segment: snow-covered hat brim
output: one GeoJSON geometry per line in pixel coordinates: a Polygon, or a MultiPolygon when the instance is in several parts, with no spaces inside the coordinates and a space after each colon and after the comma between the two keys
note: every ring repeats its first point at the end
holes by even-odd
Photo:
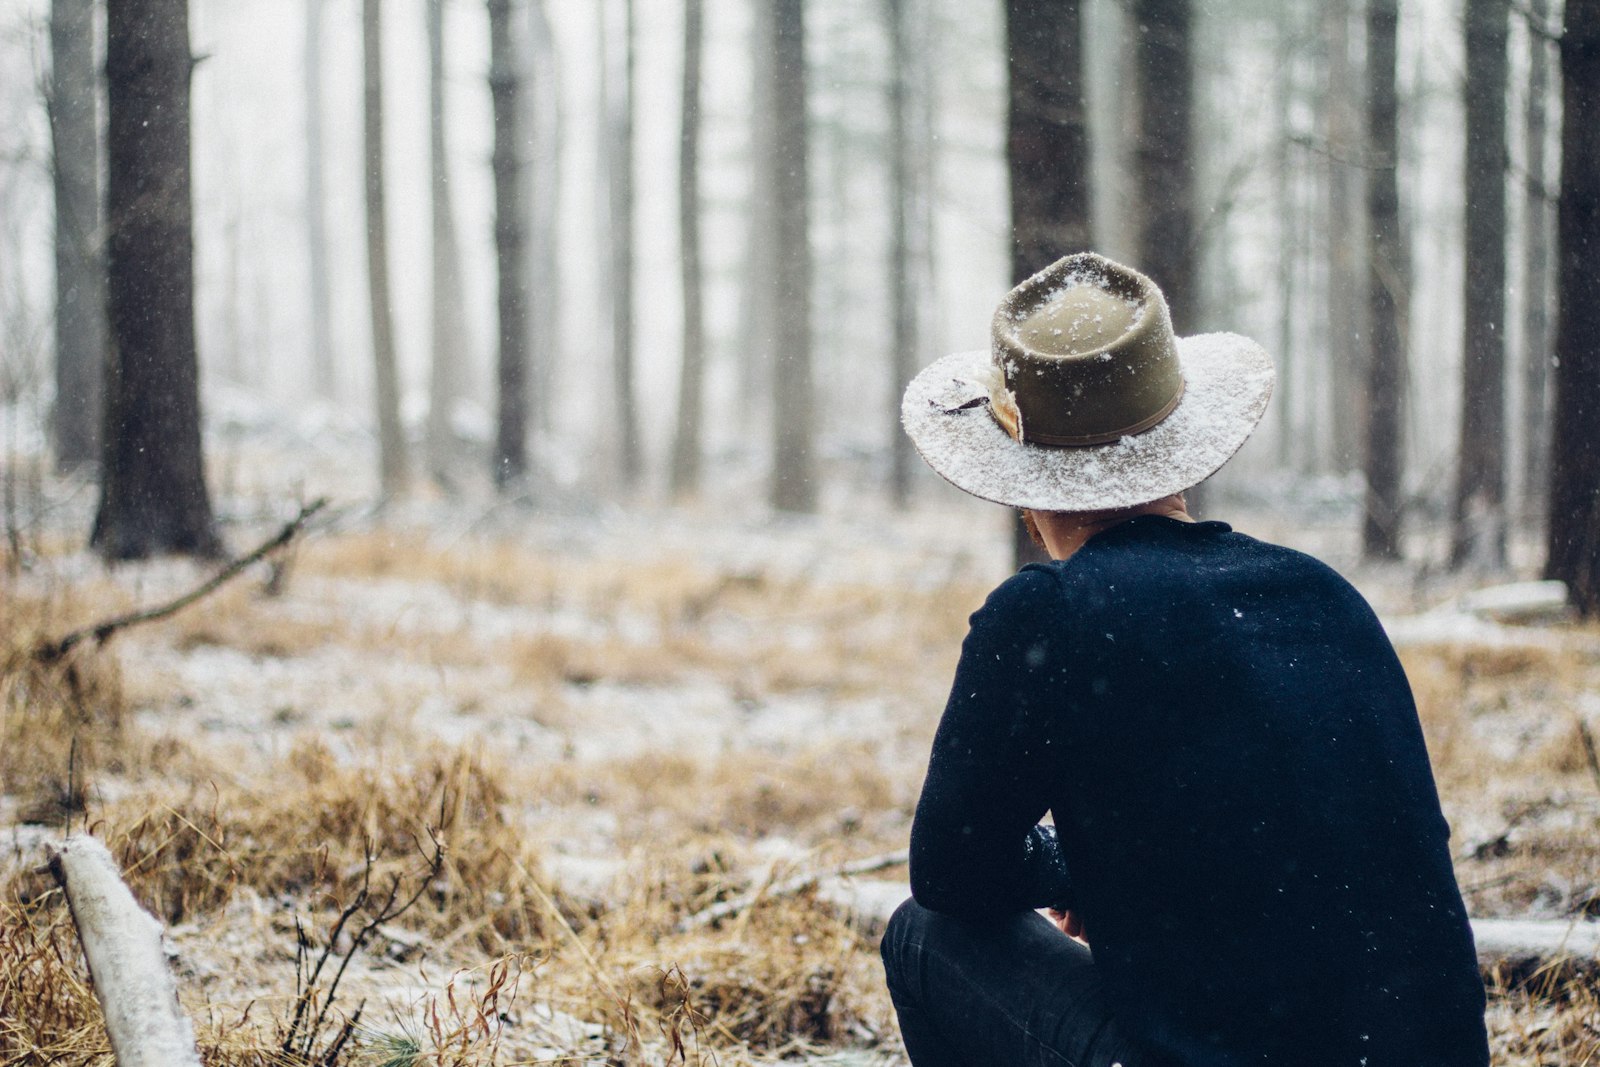
{"type": "Polygon", "coordinates": [[[1104,445],[1054,446],[1017,442],[988,411],[988,383],[994,361],[990,351],[961,352],[935,361],[913,379],[902,398],[902,424],[925,461],[942,477],[969,494],[1004,505],[1043,511],[1082,512],[1121,509],[1155,501],[1197,485],[1221,468],[1245,443],[1264,414],[1276,378],[1271,358],[1255,341],[1237,334],[1218,333],[1176,338],[1184,382],[1184,395],[1172,412],[1149,430],[1104,445]]]}

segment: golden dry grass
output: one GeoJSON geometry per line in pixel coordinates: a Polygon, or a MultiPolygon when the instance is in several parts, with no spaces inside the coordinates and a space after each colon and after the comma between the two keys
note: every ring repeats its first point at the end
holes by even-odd
{"type": "Polygon", "coordinates": [[[1518,915],[1535,909],[1565,915],[1600,915],[1600,780],[1586,754],[1581,731],[1599,726],[1586,709],[1585,694],[1600,693],[1600,662],[1584,648],[1520,649],[1471,649],[1440,647],[1407,650],[1404,659],[1417,699],[1445,808],[1457,831],[1458,875],[1474,914],[1518,915]]]}
{"type": "MultiPolygon", "coordinates": [[[[285,726],[271,757],[139,725],[132,712],[170,699],[136,655],[83,651],[67,668],[40,668],[23,653],[38,639],[127,606],[138,597],[112,578],[45,595],[0,588],[0,782],[12,821],[87,824],[113,847],[137,896],[173,926],[207,1064],[273,1064],[294,992],[295,919],[318,952],[372,857],[376,877],[416,881],[434,830],[447,846],[443,866],[415,907],[356,957],[350,1005],[394,985],[427,991],[399,1007],[370,1008],[347,1051],[348,1063],[638,1062],[650,1058],[730,1065],[847,1047],[894,1048],[893,1023],[870,930],[810,893],[768,900],[721,924],[680,933],[683,918],[764,882],[775,838],[788,842],[782,874],[901,846],[922,765],[888,765],[873,742],[802,738],[786,752],[656,753],[611,760],[521,762],[478,745],[445,744],[383,720],[337,736],[285,726]],[[595,894],[564,891],[542,861],[555,846],[621,862],[614,883],[595,894]],[[551,1010],[589,1028],[539,1021],[551,1010]]],[[[396,627],[392,621],[309,611],[293,597],[267,598],[247,579],[176,619],[118,641],[125,650],[228,648],[254,657],[292,660],[328,649],[451,667],[498,665],[566,730],[584,729],[562,696],[597,682],[649,690],[706,678],[747,700],[814,691],[831,700],[909,687],[936,708],[979,587],[909,590],[805,581],[758,569],[724,574],[708,564],[570,558],[501,542],[439,547],[421,535],[364,534],[328,538],[301,548],[292,581],[342,600],[370,580],[444,587],[461,602],[582,616],[591,626],[480,639],[464,627],[396,627]]],[[[1447,810],[1458,827],[1487,827],[1482,852],[1461,858],[1459,871],[1475,914],[1584,909],[1600,889],[1600,796],[1576,738],[1582,694],[1600,692],[1600,657],[1583,651],[1488,651],[1443,647],[1406,652],[1447,810]]],[[[63,902],[40,876],[21,871],[0,879],[0,1065],[108,1065],[106,1044],[63,902]]],[[[1600,1064],[1600,1022],[1591,985],[1500,989],[1490,1011],[1498,1064],[1600,1064]]]]}

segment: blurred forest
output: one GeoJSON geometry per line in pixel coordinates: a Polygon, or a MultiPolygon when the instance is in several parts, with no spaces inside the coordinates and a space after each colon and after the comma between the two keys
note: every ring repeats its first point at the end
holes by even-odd
{"type": "Polygon", "coordinates": [[[1192,510],[1331,560],[1380,614],[1414,689],[1487,982],[1493,1057],[1505,1067],[1600,1063],[1600,197],[1600,0],[507,0],[0,0],[0,1067],[107,1064],[115,1044],[84,959],[60,842],[105,842],[107,872],[166,928],[154,973],[174,977],[203,1062],[214,1065],[771,1064],[901,1067],[876,941],[906,889],[904,849],[929,745],[970,611],[1032,549],[1014,516],[953,490],[923,466],[899,426],[903,385],[937,356],[987,347],[993,307],[1011,286],[1064,254],[1093,248],[1158,280],[1182,334],[1224,329],[1256,337],[1278,362],[1277,394],[1251,442],[1190,500],[1192,510]]]}
{"type": "Polygon", "coordinates": [[[1066,252],[1092,247],[1145,269],[1166,288],[1180,331],[1246,331],[1276,353],[1280,387],[1261,433],[1204,494],[1344,506],[1372,558],[1410,558],[1453,567],[1547,569],[1595,611],[1597,477],[1588,424],[1597,412],[1590,231],[1594,224],[1590,17],[1583,3],[1430,0],[1023,2],[754,0],[315,0],[288,2],[5,0],[0,275],[8,526],[29,522],[15,484],[28,458],[46,455],[103,483],[94,543],[110,557],[219,549],[206,491],[237,440],[267,428],[290,444],[330,447],[372,474],[358,494],[459,493],[483,483],[535,505],[580,496],[624,502],[721,496],[804,513],[829,500],[935,492],[897,428],[900,385],[938,353],[985,345],[989,312],[1007,285],[1066,252]]]}

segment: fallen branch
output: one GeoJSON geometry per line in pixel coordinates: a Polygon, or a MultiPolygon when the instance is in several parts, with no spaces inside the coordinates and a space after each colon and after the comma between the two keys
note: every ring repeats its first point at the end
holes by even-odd
{"type": "Polygon", "coordinates": [[[1549,994],[1576,980],[1591,985],[1600,973],[1600,923],[1577,920],[1473,919],[1472,924],[1480,968],[1500,988],[1524,988],[1549,994]]]}
{"type": "Polygon", "coordinates": [[[781,882],[765,884],[753,891],[730,898],[694,913],[681,920],[677,928],[680,933],[702,928],[738,914],[766,899],[792,896],[806,891],[831,878],[865,875],[905,864],[909,857],[908,850],[899,850],[849,862],[831,869],[795,877],[781,882]]]}
{"type": "Polygon", "coordinates": [[[1595,738],[1585,720],[1577,715],[1575,710],[1576,726],[1588,769],[1596,788],[1600,790],[1600,751],[1597,747],[1595,738]]]}
{"type": "Polygon", "coordinates": [[[118,1067],[200,1067],[192,1025],[183,1013],[161,943],[162,926],[134,900],[106,846],[91,836],[76,836],[52,851],[49,867],[66,896],[79,935],[118,1067]]]}
{"type": "Polygon", "coordinates": [[[301,533],[309,520],[327,505],[327,498],[320,498],[301,507],[298,514],[273,536],[250,552],[232,560],[210,579],[186,594],[158,606],[121,615],[71,632],[59,639],[41,643],[34,651],[34,657],[39,663],[52,664],[60,661],[78,645],[90,640],[100,645],[122,630],[138,625],[171,617],[214,592],[248,568],[273,553],[285,547],[301,533]]]}

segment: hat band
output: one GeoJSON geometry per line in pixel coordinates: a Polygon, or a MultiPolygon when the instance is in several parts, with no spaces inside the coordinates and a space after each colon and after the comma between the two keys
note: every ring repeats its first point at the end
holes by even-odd
{"type": "Polygon", "coordinates": [[[1006,433],[1019,443],[1064,447],[1082,447],[1113,443],[1124,437],[1140,434],[1152,428],[1167,418],[1176,408],[1184,395],[1186,384],[1180,376],[1178,390],[1170,401],[1152,415],[1121,429],[1081,435],[1052,435],[1028,431],[1012,392],[1002,382],[989,384],[989,412],[1006,433]]]}

